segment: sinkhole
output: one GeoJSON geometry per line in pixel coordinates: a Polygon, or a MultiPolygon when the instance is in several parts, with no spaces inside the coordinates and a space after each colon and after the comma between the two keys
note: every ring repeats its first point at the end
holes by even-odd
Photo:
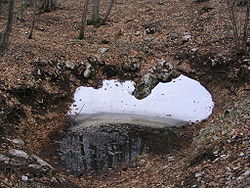
{"type": "Polygon", "coordinates": [[[164,154],[177,149],[189,138],[181,131],[179,131],[173,128],[156,128],[147,126],[143,126],[125,123],[122,124],[104,124],[97,126],[89,126],[85,128],[84,127],[80,133],[73,132],[69,132],[60,139],[58,153],[61,163],[65,168],[78,175],[88,173],[100,173],[123,168],[130,165],[133,160],[140,155],[145,154],[164,154]]]}
{"type": "Polygon", "coordinates": [[[142,154],[164,154],[179,148],[186,141],[189,134],[182,131],[182,126],[191,122],[197,122],[207,118],[211,114],[214,105],[211,94],[197,81],[182,75],[168,83],[160,83],[152,90],[150,95],[143,99],[139,100],[133,96],[134,87],[135,83],[131,81],[120,82],[116,80],[105,80],[102,87],[98,89],[90,87],[78,87],[74,96],[74,103],[72,104],[68,113],[72,118],[73,124],[58,142],[58,155],[60,159],[60,163],[67,169],[77,174],[92,173],[92,172],[99,173],[121,168],[125,165],[129,165],[136,157],[142,154]]]}

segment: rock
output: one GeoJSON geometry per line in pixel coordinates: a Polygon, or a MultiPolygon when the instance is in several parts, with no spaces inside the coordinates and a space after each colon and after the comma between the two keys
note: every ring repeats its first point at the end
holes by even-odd
{"type": "Polygon", "coordinates": [[[91,75],[93,71],[92,65],[89,63],[87,63],[86,68],[86,70],[84,72],[84,76],[85,78],[89,78],[91,75]]]}
{"type": "Polygon", "coordinates": [[[154,28],[147,28],[146,30],[146,34],[154,34],[156,31],[156,29],[154,28]]]}
{"type": "Polygon", "coordinates": [[[158,81],[157,77],[153,74],[152,73],[148,73],[144,75],[141,80],[137,88],[136,88],[134,93],[133,93],[135,97],[139,99],[143,99],[144,98],[150,94],[152,89],[157,85],[158,81]]]}
{"type": "Polygon", "coordinates": [[[171,32],[170,35],[171,40],[175,40],[175,39],[179,38],[179,37],[178,33],[174,32],[171,32]]]}
{"type": "Polygon", "coordinates": [[[184,35],[182,39],[182,42],[185,43],[189,41],[191,37],[192,36],[188,33],[184,33],[184,35]]]}
{"type": "Polygon", "coordinates": [[[66,61],[65,64],[68,69],[74,69],[75,67],[75,63],[72,61],[66,61]]]}
{"type": "Polygon", "coordinates": [[[154,87],[157,82],[157,78],[154,74],[149,73],[145,74],[142,78],[142,82],[145,83],[143,84],[150,87],[154,87]]]}
{"type": "Polygon", "coordinates": [[[28,179],[28,176],[25,176],[25,175],[21,177],[22,181],[28,181],[29,177],[28,179]]]}
{"type": "Polygon", "coordinates": [[[243,157],[245,155],[242,151],[239,155],[241,157],[243,157]]]}
{"type": "Polygon", "coordinates": [[[11,139],[13,140],[8,140],[14,144],[18,145],[19,146],[24,146],[25,142],[21,139],[11,139]]]}
{"type": "Polygon", "coordinates": [[[142,40],[147,41],[151,41],[155,39],[155,37],[146,37],[142,40]]]}
{"type": "Polygon", "coordinates": [[[21,150],[14,149],[10,149],[12,150],[9,150],[9,154],[13,155],[13,156],[27,159],[29,158],[29,155],[25,152],[21,150]]]}
{"type": "Polygon", "coordinates": [[[195,173],[195,177],[197,178],[202,176],[202,174],[200,173],[195,173]]]}
{"type": "Polygon", "coordinates": [[[154,67],[146,74],[141,78],[141,80],[136,87],[136,88],[133,94],[137,99],[142,99],[149,95],[150,94],[152,89],[160,82],[164,82],[171,81],[171,80],[179,75],[171,63],[166,62],[163,58],[158,61],[158,65],[154,67]]]}
{"type": "Polygon", "coordinates": [[[37,170],[42,168],[43,167],[37,164],[29,164],[29,166],[27,167],[32,168],[37,169],[37,170]]]}
{"type": "Polygon", "coordinates": [[[2,154],[0,154],[0,162],[4,162],[4,163],[8,164],[10,160],[10,158],[2,154]]]}
{"type": "Polygon", "coordinates": [[[158,66],[155,67],[155,71],[154,72],[159,82],[166,82],[171,81],[172,77],[178,77],[174,75],[176,74],[173,66],[171,63],[167,62],[163,59],[160,59],[158,62],[158,66]]]}
{"type": "Polygon", "coordinates": [[[36,29],[41,31],[45,31],[46,30],[42,27],[37,27],[36,29]]]}
{"type": "Polygon", "coordinates": [[[50,169],[54,168],[52,166],[37,156],[36,155],[32,155],[32,157],[35,161],[36,159],[36,162],[40,165],[44,167],[49,167],[50,169]]]}
{"type": "Polygon", "coordinates": [[[250,170],[247,170],[247,171],[242,174],[242,175],[246,177],[250,176],[250,170]]]}
{"type": "Polygon", "coordinates": [[[192,48],[191,51],[192,52],[194,53],[195,52],[199,49],[197,48],[192,48]]]}
{"type": "Polygon", "coordinates": [[[101,53],[105,53],[109,51],[109,48],[100,48],[99,51],[101,53]]]}
{"type": "Polygon", "coordinates": [[[167,158],[168,160],[168,161],[172,162],[176,159],[172,156],[171,156],[167,158]]]}
{"type": "Polygon", "coordinates": [[[127,61],[130,61],[125,63],[124,63],[122,67],[123,69],[124,70],[130,72],[137,72],[139,70],[140,66],[140,60],[137,58],[133,58],[127,61]]]}
{"type": "Polygon", "coordinates": [[[51,182],[58,183],[58,180],[54,177],[52,177],[51,180],[51,182]]]}
{"type": "Polygon", "coordinates": [[[136,31],[135,34],[135,36],[138,36],[142,33],[140,31],[136,31]]]}

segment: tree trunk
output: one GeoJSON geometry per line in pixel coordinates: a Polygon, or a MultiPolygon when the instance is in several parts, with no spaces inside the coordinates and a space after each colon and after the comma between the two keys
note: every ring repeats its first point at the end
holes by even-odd
{"type": "Polygon", "coordinates": [[[245,53],[247,50],[247,44],[248,30],[249,24],[250,8],[250,2],[247,2],[247,6],[245,20],[244,27],[243,32],[244,30],[243,37],[243,48],[245,49],[243,49],[245,53]]]}
{"type": "Polygon", "coordinates": [[[105,24],[107,20],[113,6],[114,6],[115,0],[110,0],[110,4],[104,17],[104,21],[103,21],[105,24]]]}
{"type": "Polygon", "coordinates": [[[3,0],[0,0],[0,16],[2,14],[3,2],[3,0]]]}
{"type": "Polygon", "coordinates": [[[33,3],[33,14],[31,26],[30,31],[28,37],[28,39],[31,39],[32,37],[33,32],[35,24],[36,18],[36,8],[37,0],[34,0],[33,3]]]}
{"type": "Polygon", "coordinates": [[[86,25],[86,21],[87,17],[88,9],[89,0],[85,0],[85,2],[82,14],[81,24],[79,36],[78,38],[81,40],[85,37],[85,33],[84,35],[86,25]]]}
{"type": "Polygon", "coordinates": [[[49,12],[54,8],[56,7],[56,0],[44,0],[43,7],[43,8],[45,12],[49,12]]]}
{"type": "Polygon", "coordinates": [[[100,10],[100,0],[93,0],[93,4],[92,19],[93,22],[98,22],[100,18],[99,12],[100,10]]]}
{"type": "Polygon", "coordinates": [[[9,0],[8,14],[8,18],[4,32],[1,39],[0,48],[0,54],[4,54],[3,53],[6,48],[9,41],[9,38],[11,33],[13,21],[14,5],[14,0],[9,0]]]}
{"type": "Polygon", "coordinates": [[[22,0],[22,3],[17,13],[17,19],[22,20],[23,20],[23,15],[28,6],[28,4],[27,0],[22,0]]]}

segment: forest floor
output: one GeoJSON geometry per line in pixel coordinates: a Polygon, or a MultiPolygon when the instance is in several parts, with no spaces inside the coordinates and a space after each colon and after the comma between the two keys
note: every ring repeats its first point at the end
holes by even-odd
{"type": "MultiPolygon", "coordinates": [[[[226,7],[226,0],[217,1],[213,0],[198,3],[192,0],[142,0],[138,1],[128,0],[120,0],[116,4],[106,25],[98,27],[87,26],[85,40],[77,40],[83,5],[81,1],[59,1],[58,7],[51,12],[39,14],[32,39],[27,39],[32,15],[32,7],[27,8],[22,21],[15,19],[10,44],[6,53],[0,60],[0,153],[8,155],[8,150],[14,148],[21,149],[30,154],[35,154],[41,157],[53,166],[52,159],[46,156],[47,148],[51,148],[58,134],[68,128],[69,120],[66,114],[72,101],[73,94],[76,88],[81,85],[98,87],[103,79],[114,79],[124,80],[131,79],[136,82],[161,59],[173,63],[179,72],[200,81],[211,93],[215,104],[213,114],[205,121],[183,127],[193,137],[182,148],[165,155],[143,156],[133,165],[120,170],[99,176],[83,176],[67,175],[55,169],[45,173],[29,171],[26,167],[0,163],[0,187],[137,187],[233,187],[249,187],[250,153],[250,133],[249,129],[250,121],[249,75],[250,66],[249,53],[245,55],[237,55],[233,46],[232,27],[226,7]],[[95,75],[87,79],[83,75],[87,62],[91,64],[95,70],[95,75]],[[123,68],[135,60],[140,62],[140,68],[134,72],[123,68]],[[26,144],[22,147],[14,145],[8,140],[20,137],[26,144]],[[188,33],[192,38],[184,42],[182,37],[188,33]],[[30,180],[24,181],[20,178],[24,175],[28,176],[30,180]]],[[[0,30],[4,27],[7,10],[0,17],[0,30]]],[[[104,1],[102,7],[106,7],[108,2],[104,1]]],[[[243,12],[246,7],[237,7],[243,12]]]]}

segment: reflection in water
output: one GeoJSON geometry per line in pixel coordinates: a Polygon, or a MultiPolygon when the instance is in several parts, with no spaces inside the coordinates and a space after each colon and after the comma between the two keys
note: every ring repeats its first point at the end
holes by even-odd
{"type": "Polygon", "coordinates": [[[104,125],[85,128],[81,133],[69,133],[61,138],[59,148],[59,155],[64,166],[77,174],[94,171],[99,172],[105,171],[111,168],[114,169],[119,167],[123,164],[127,164],[137,156],[143,153],[164,153],[177,146],[178,141],[181,138],[175,132],[173,128],[169,129],[163,128],[159,129],[150,127],[141,127],[137,125],[127,124],[112,125],[104,125]]]}

